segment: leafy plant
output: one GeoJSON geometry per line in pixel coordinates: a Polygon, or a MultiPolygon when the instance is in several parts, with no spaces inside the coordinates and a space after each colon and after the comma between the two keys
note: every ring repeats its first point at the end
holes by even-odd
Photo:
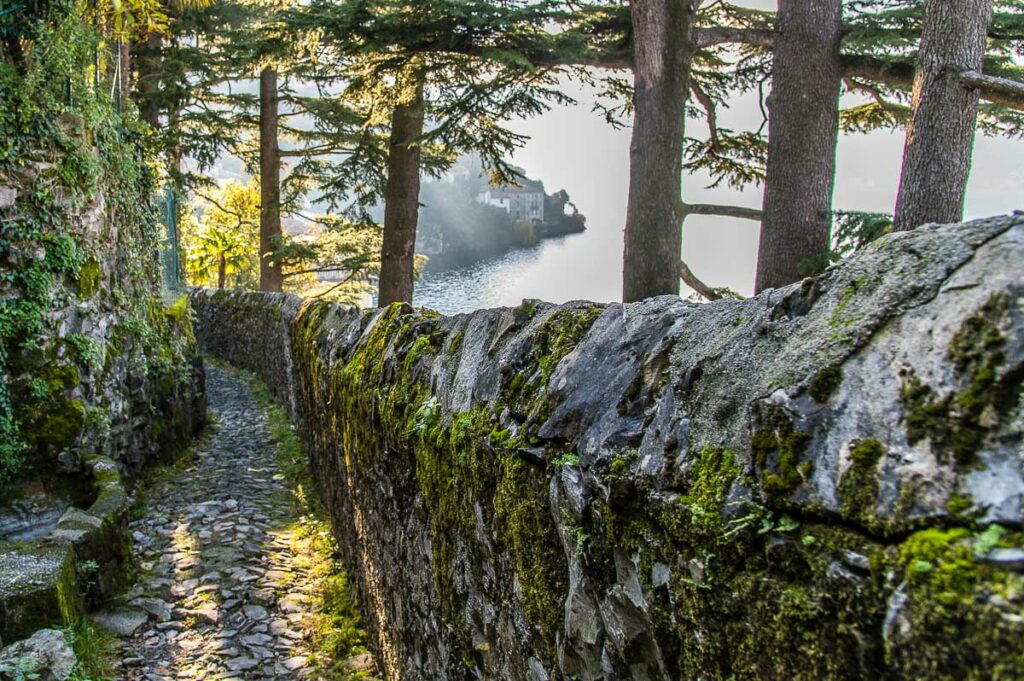
{"type": "Polygon", "coordinates": [[[1006,532],[1005,528],[997,524],[992,524],[986,528],[982,534],[978,536],[974,543],[973,549],[975,554],[978,558],[982,558],[989,554],[999,543],[1006,532]]]}
{"type": "Polygon", "coordinates": [[[439,415],[439,403],[436,396],[432,396],[422,404],[415,414],[411,428],[414,433],[421,434],[426,432],[438,423],[439,415]]]}
{"type": "Polygon", "coordinates": [[[94,371],[102,368],[104,355],[103,350],[98,341],[86,335],[79,333],[72,333],[67,336],[66,340],[74,349],[80,361],[86,365],[94,371]]]}
{"type": "Polygon", "coordinates": [[[569,451],[562,454],[551,462],[554,466],[561,467],[568,465],[577,466],[581,463],[578,454],[571,451],[569,451]]]}

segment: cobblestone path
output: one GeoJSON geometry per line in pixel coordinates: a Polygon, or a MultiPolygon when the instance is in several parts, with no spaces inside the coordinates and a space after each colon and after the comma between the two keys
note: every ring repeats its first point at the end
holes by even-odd
{"type": "Polygon", "coordinates": [[[314,580],[295,537],[292,507],[283,477],[275,465],[273,444],[265,426],[263,414],[244,381],[216,367],[207,366],[207,388],[210,407],[217,421],[211,435],[199,446],[195,461],[175,478],[154,487],[147,496],[145,517],[134,521],[131,526],[140,573],[137,585],[126,595],[124,607],[104,613],[101,620],[124,635],[122,674],[124,679],[259,679],[312,678],[307,626],[314,580]]]}

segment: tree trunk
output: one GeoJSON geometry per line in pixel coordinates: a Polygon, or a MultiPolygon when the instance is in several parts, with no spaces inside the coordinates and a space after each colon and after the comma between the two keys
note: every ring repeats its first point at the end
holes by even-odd
{"type": "Polygon", "coordinates": [[[120,40],[118,47],[120,54],[120,94],[122,106],[126,106],[130,97],[131,87],[131,53],[129,40],[120,40]]]}
{"type": "Polygon", "coordinates": [[[830,247],[831,212],[838,134],[838,107],[842,70],[839,57],[841,33],[841,0],[779,0],[776,19],[771,92],[767,102],[769,114],[769,143],[755,288],[756,292],[787,285],[819,270],[830,247]]]}
{"type": "Polygon", "coordinates": [[[14,66],[19,74],[24,74],[25,70],[25,65],[24,52],[21,43],[21,39],[15,34],[10,36],[6,36],[3,40],[4,49],[8,62],[14,66]]]}
{"type": "Polygon", "coordinates": [[[690,67],[695,48],[689,35],[694,10],[691,0],[633,0],[631,4],[634,48],[634,118],[630,152],[630,179],[625,230],[623,274],[623,301],[632,302],[654,296],[679,293],[682,207],[681,192],[682,154],[685,104],[689,89],[690,67]]]}
{"type": "Polygon", "coordinates": [[[137,61],[139,76],[136,95],[140,113],[140,117],[154,129],[158,128],[160,124],[160,105],[159,100],[161,88],[162,56],[162,38],[155,32],[151,31],[146,38],[138,47],[138,57],[137,61]]]}
{"type": "Polygon", "coordinates": [[[975,132],[979,94],[978,90],[962,85],[957,75],[964,70],[981,71],[985,50],[986,37],[993,10],[992,0],[927,0],[913,90],[911,119],[907,127],[902,169],[893,225],[896,230],[909,230],[928,222],[957,222],[961,220],[975,132]]]}
{"type": "Polygon", "coordinates": [[[385,192],[385,213],[378,300],[378,306],[383,307],[395,302],[412,302],[414,270],[414,251],[418,218],[420,178],[420,147],[416,141],[423,133],[425,111],[422,84],[419,84],[413,101],[395,107],[393,113],[389,149],[387,182],[385,192]]]}
{"type": "Polygon", "coordinates": [[[224,290],[226,283],[226,259],[222,254],[218,259],[218,290],[224,290]]]}
{"type": "Polygon", "coordinates": [[[280,246],[282,235],[280,207],[280,151],[278,143],[278,107],[277,74],[275,69],[268,67],[263,69],[260,75],[260,240],[259,248],[260,291],[279,292],[283,291],[283,278],[280,264],[273,261],[271,256],[276,248],[280,246]]]}

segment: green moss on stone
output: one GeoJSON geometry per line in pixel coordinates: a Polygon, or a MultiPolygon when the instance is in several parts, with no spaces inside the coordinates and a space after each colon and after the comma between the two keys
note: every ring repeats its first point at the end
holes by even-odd
{"type": "Polygon", "coordinates": [[[541,382],[546,385],[554,370],[564,357],[570,353],[582,340],[597,319],[603,312],[605,308],[596,306],[577,309],[560,310],[549,317],[541,326],[535,339],[535,346],[539,351],[538,361],[541,371],[541,382]]]}
{"type": "Polygon", "coordinates": [[[453,355],[458,353],[461,349],[465,334],[463,330],[454,335],[449,345],[448,352],[453,355]]]}
{"type": "Polygon", "coordinates": [[[90,257],[80,268],[78,274],[78,297],[84,300],[90,299],[99,289],[102,279],[102,268],[100,262],[94,257],[90,257]]]}
{"type": "Polygon", "coordinates": [[[840,479],[838,487],[841,499],[843,513],[852,518],[858,518],[871,524],[874,519],[874,506],[877,501],[879,485],[878,463],[886,456],[886,449],[879,440],[869,438],[859,442],[850,449],[850,464],[840,479]]]}
{"type": "MultiPolygon", "coordinates": [[[[988,563],[977,555],[980,539],[967,528],[956,527],[947,529],[933,528],[915,533],[905,540],[899,550],[899,564],[903,572],[905,596],[899,615],[901,621],[896,636],[887,641],[887,661],[894,674],[900,678],[971,679],[1020,678],[1024,668],[1024,650],[1018,645],[1024,633],[1024,624],[1019,616],[1020,599],[1024,589],[1024,575],[988,563]]],[[[1007,537],[1007,542],[1020,546],[1020,536],[1007,537]]]]}
{"type": "Polygon", "coordinates": [[[751,441],[752,458],[761,475],[761,485],[769,498],[778,498],[786,495],[807,479],[811,472],[811,461],[801,461],[810,442],[810,434],[796,430],[785,409],[778,405],[762,403],[755,406],[755,431],[751,441]]]}
{"type": "Polygon", "coordinates": [[[808,388],[808,393],[818,402],[823,404],[827,402],[832,395],[842,382],[842,366],[837,364],[823,369],[814,375],[808,388]]]}
{"type": "Polygon", "coordinates": [[[722,514],[725,502],[734,481],[739,475],[741,470],[732,453],[724,448],[707,446],[695,455],[691,476],[686,494],[679,500],[690,509],[692,530],[707,537],[722,532],[722,514]]]}
{"type": "Polygon", "coordinates": [[[950,458],[963,466],[970,466],[992,428],[996,427],[1013,409],[1020,397],[1024,383],[1024,368],[1019,367],[999,375],[1005,361],[1005,338],[999,328],[999,323],[1007,313],[1009,302],[1008,294],[998,293],[989,298],[976,313],[967,319],[952,339],[947,354],[962,389],[940,396],[912,372],[904,372],[900,398],[906,411],[907,440],[911,445],[928,438],[937,449],[940,457],[950,458]]]}
{"type": "Polygon", "coordinates": [[[568,586],[566,559],[551,521],[548,500],[549,477],[543,470],[526,463],[514,455],[502,457],[494,500],[494,508],[500,536],[512,555],[520,585],[524,612],[546,643],[550,659],[557,659],[556,638],[562,621],[562,606],[568,586]]]}
{"type": "Polygon", "coordinates": [[[954,494],[949,497],[946,507],[947,512],[954,516],[958,517],[962,516],[973,507],[973,502],[970,497],[954,494]]]}

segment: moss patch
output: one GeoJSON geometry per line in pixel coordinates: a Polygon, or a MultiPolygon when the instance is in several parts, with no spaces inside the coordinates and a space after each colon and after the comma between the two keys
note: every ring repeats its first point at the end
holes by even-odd
{"type": "Polygon", "coordinates": [[[100,262],[94,257],[89,257],[78,271],[78,285],[77,290],[79,298],[86,300],[91,299],[99,289],[102,279],[102,268],[100,262]]]}
{"type": "Polygon", "coordinates": [[[1010,414],[1020,398],[1024,379],[1024,367],[1016,367],[999,375],[1005,362],[1005,338],[999,327],[1009,308],[1010,300],[1006,293],[998,293],[989,298],[978,311],[967,319],[951,340],[947,354],[961,389],[941,396],[911,372],[904,372],[901,399],[906,410],[906,428],[910,445],[928,438],[935,447],[940,457],[967,467],[974,463],[976,454],[991,430],[1010,414]]]}
{"type": "Polygon", "coordinates": [[[903,678],[956,679],[975,679],[1020,678],[1024,670],[1024,650],[1019,645],[1024,629],[1019,614],[1024,598],[1024,575],[1001,569],[983,559],[989,545],[1021,546],[1019,533],[999,533],[1000,537],[988,543],[989,530],[979,535],[966,528],[955,527],[947,529],[932,528],[912,534],[899,549],[899,565],[904,573],[906,600],[899,615],[906,623],[886,648],[887,661],[895,674],[903,678]]]}
{"type": "Polygon", "coordinates": [[[855,444],[850,451],[850,463],[840,479],[838,488],[843,512],[847,517],[859,519],[869,525],[873,525],[875,516],[873,510],[877,501],[879,485],[878,463],[886,456],[886,448],[877,439],[865,439],[855,444]]]}
{"type": "Polygon", "coordinates": [[[809,477],[812,465],[810,461],[801,461],[810,442],[810,434],[797,430],[783,407],[767,403],[759,403],[754,406],[755,431],[751,441],[752,458],[761,476],[761,484],[768,498],[783,498],[809,477]]]}
{"type": "Polygon", "coordinates": [[[823,404],[827,402],[832,395],[838,388],[842,381],[842,366],[837,364],[821,370],[813,376],[808,388],[808,393],[818,402],[823,404]]]}

